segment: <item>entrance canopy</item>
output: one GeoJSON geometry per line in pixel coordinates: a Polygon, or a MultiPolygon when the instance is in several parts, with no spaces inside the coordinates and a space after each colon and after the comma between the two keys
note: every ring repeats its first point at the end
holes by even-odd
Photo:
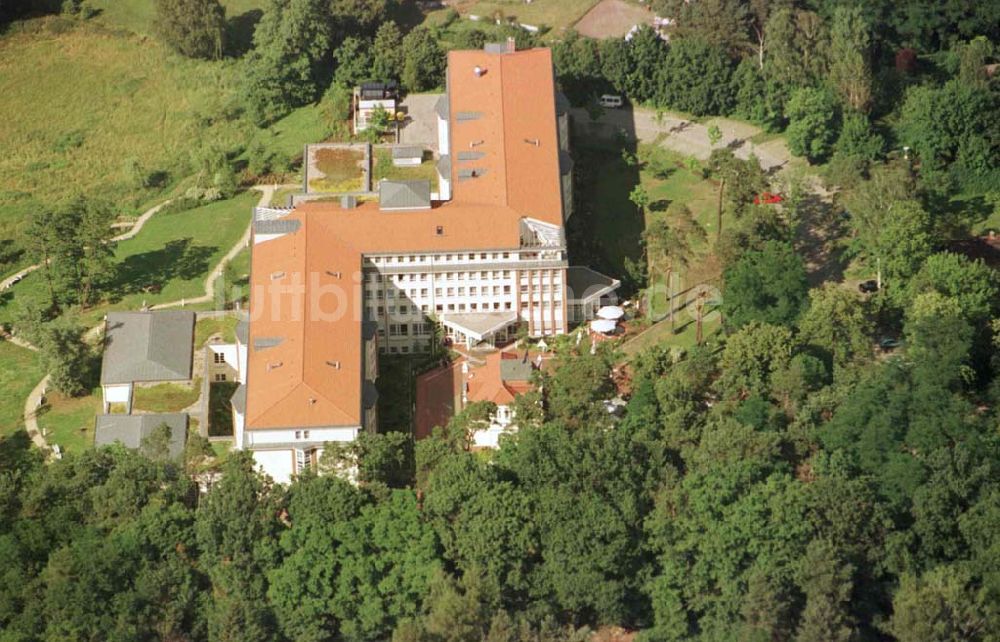
{"type": "Polygon", "coordinates": [[[606,334],[614,331],[617,326],[616,322],[612,320],[602,319],[597,319],[590,322],[590,327],[592,331],[606,334]]]}
{"type": "Polygon", "coordinates": [[[518,318],[517,311],[511,310],[493,312],[445,314],[441,318],[442,324],[477,341],[482,341],[499,331],[516,322],[518,318]]]}
{"type": "Polygon", "coordinates": [[[623,317],[625,313],[621,307],[612,305],[610,306],[604,306],[597,311],[597,316],[602,319],[613,320],[617,320],[623,317]]]}

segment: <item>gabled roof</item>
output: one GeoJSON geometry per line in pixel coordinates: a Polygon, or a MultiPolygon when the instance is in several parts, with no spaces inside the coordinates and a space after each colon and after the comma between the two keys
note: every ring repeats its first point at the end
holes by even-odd
{"type": "Polygon", "coordinates": [[[121,384],[135,382],[176,381],[190,380],[191,375],[195,314],[188,311],[159,310],[146,312],[109,312],[105,324],[105,345],[102,363],[101,384],[121,384]]]}
{"type": "Polygon", "coordinates": [[[584,266],[569,266],[567,270],[567,299],[573,301],[582,301],[601,296],[614,290],[620,285],[620,281],[604,275],[584,266]]]}
{"type": "Polygon", "coordinates": [[[487,204],[510,209],[522,216],[527,216],[558,225],[563,223],[558,151],[559,147],[555,108],[555,82],[550,49],[539,49],[499,53],[476,50],[451,51],[448,55],[447,78],[452,152],[472,150],[485,153],[476,161],[452,162],[453,194],[452,206],[463,204],[487,204]],[[476,176],[459,181],[462,170],[475,170],[476,176]],[[465,118],[462,114],[476,114],[477,118],[465,118]]]}
{"type": "MultiPolygon", "coordinates": [[[[453,180],[452,201],[430,204],[430,184],[423,180],[419,188],[399,181],[380,184],[381,202],[360,202],[356,208],[344,209],[332,202],[303,202],[290,212],[268,210],[268,218],[287,220],[288,234],[253,245],[251,279],[251,320],[248,335],[246,426],[249,430],[303,426],[360,426],[363,406],[372,399],[363,383],[361,286],[353,278],[361,269],[363,256],[392,253],[516,249],[521,246],[521,219],[530,218],[555,228],[563,225],[563,215],[552,59],[547,48],[517,52],[452,51],[448,58],[448,93],[436,104],[438,114],[449,119],[450,148],[439,151],[449,159],[438,165],[453,180]],[[330,289],[343,292],[339,314],[316,315],[309,308],[310,295],[330,289]],[[281,338],[281,342],[259,350],[252,348],[256,338],[281,338]],[[478,153],[461,161],[457,151],[478,153]],[[486,74],[475,75],[476,66],[486,69],[486,74]],[[408,209],[418,201],[422,209],[408,209]]],[[[335,305],[334,296],[322,295],[327,305],[335,305]]]]}
{"type": "Polygon", "coordinates": [[[530,372],[533,368],[529,360],[525,368],[515,364],[520,364],[521,358],[518,354],[499,352],[495,352],[486,356],[484,365],[470,369],[466,377],[466,394],[468,402],[487,401],[502,405],[506,405],[512,403],[517,395],[533,390],[533,385],[530,380],[530,372]],[[527,379],[504,379],[504,364],[510,361],[513,365],[505,366],[511,374],[515,374],[511,371],[516,368],[518,377],[527,375],[527,379]]]}
{"type": "Polygon", "coordinates": [[[276,428],[294,426],[357,426],[361,420],[361,383],[359,378],[361,359],[361,319],[355,317],[347,299],[358,296],[360,286],[352,277],[361,267],[358,251],[346,245],[320,217],[302,216],[300,228],[296,232],[254,245],[251,276],[252,286],[247,376],[246,423],[247,428],[276,428]],[[341,297],[326,293],[343,292],[341,297]]]}
{"type": "Polygon", "coordinates": [[[392,158],[395,159],[399,158],[403,159],[422,158],[425,150],[419,146],[394,146],[392,149],[392,158]]]}
{"type": "Polygon", "coordinates": [[[379,204],[381,210],[394,210],[427,209],[431,208],[430,193],[430,180],[399,181],[381,180],[379,184],[379,204]]]}
{"type": "Polygon", "coordinates": [[[95,446],[109,445],[118,442],[128,448],[135,449],[141,447],[143,439],[164,423],[172,429],[168,450],[172,458],[178,457],[183,453],[188,423],[188,415],[183,413],[171,413],[169,414],[149,414],[133,415],[111,414],[97,415],[95,423],[95,446]]]}

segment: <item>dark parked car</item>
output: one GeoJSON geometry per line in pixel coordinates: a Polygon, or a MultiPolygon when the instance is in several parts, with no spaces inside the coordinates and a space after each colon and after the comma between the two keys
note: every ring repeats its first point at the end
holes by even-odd
{"type": "Polygon", "coordinates": [[[900,347],[901,343],[902,342],[897,339],[889,337],[884,337],[879,342],[879,346],[882,350],[887,352],[899,347],[900,347]]]}
{"type": "Polygon", "coordinates": [[[876,280],[869,280],[862,282],[858,285],[860,292],[865,293],[872,293],[878,291],[879,288],[876,280]]]}

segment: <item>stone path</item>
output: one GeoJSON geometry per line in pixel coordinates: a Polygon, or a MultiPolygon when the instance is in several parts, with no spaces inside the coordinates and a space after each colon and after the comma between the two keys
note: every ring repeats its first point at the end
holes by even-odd
{"type": "MultiPolygon", "coordinates": [[[[33,443],[41,450],[51,452],[47,443],[38,426],[36,412],[42,406],[41,402],[50,380],[50,375],[46,375],[31,392],[25,402],[23,417],[26,430],[33,443]]],[[[212,301],[215,293],[215,282],[227,263],[246,246],[250,237],[251,226],[249,226],[243,236],[220,261],[205,279],[206,294],[198,298],[170,302],[153,306],[155,308],[177,307],[188,304],[212,301]]],[[[136,235],[141,228],[140,221],[143,225],[149,218],[170,201],[167,201],[147,211],[137,222],[135,228],[127,233],[115,238],[115,240],[126,240],[136,235]]],[[[255,186],[251,188],[261,192],[261,199],[256,206],[265,207],[269,205],[277,186],[270,186],[255,186]]],[[[98,337],[103,327],[103,322],[89,329],[84,336],[85,340],[92,341],[98,337]]],[[[11,337],[11,342],[34,350],[34,346],[23,340],[11,337]]]]}

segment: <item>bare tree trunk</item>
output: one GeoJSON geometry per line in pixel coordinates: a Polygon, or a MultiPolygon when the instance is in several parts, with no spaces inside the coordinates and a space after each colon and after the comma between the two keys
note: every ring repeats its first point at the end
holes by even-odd
{"type": "Polygon", "coordinates": [[[717,225],[716,242],[721,238],[722,224],[723,196],[725,184],[725,178],[721,178],[718,195],[717,210],[717,225]]]}
{"type": "Polygon", "coordinates": [[[696,310],[697,314],[696,321],[696,345],[701,345],[703,340],[703,313],[705,292],[701,292],[698,296],[698,301],[696,304],[696,310]]]}
{"type": "Polygon", "coordinates": [[[763,29],[755,26],[754,28],[758,41],[758,59],[759,69],[763,70],[764,50],[764,42],[765,42],[763,29]]]}
{"type": "Polygon", "coordinates": [[[672,281],[672,267],[667,269],[667,286],[668,308],[671,330],[671,334],[675,334],[674,307],[672,281]]]}

